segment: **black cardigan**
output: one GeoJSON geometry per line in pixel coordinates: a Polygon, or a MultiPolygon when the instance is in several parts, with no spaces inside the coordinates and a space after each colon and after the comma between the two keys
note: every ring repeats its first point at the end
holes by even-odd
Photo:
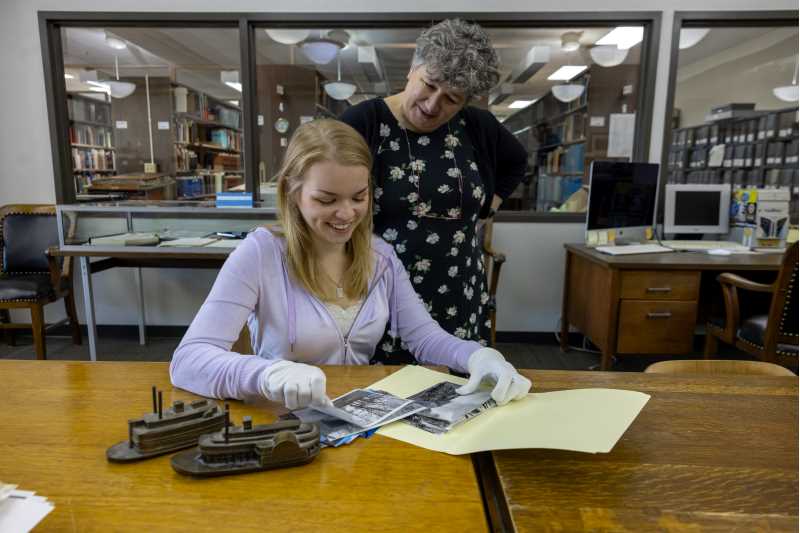
{"type": "MultiPolygon", "coordinates": [[[[482,109],[466,106],[460,112],[466,121],[466,130],[475,151],[475,158],[483,181],[486,194],[484,203],[479,214],[479,218],[486,218],[490,210],[492,199],[495,194],[505,200],[515,189],[524,176],[527,163],[527,154],[524,148],[510,132],[489,112],[482,109]]],[[[362,134],[375,157],[380,142],[378,117],[378,106],[384,104],[377,98],[362,102],[349,108],[339,118],[362,134]]]]}

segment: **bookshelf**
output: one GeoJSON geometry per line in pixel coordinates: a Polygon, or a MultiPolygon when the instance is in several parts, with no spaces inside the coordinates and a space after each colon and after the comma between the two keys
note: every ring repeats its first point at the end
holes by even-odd
{"type": "Polygon", "coordinates": [[[698,126],[673,129],[667,164],[667,183],[709,184],[731,184],[733,188],[789,188],[792,196],[791,205],[792,219],[796,222],[797,214],[798,153],[798,108],[786,108],[746,113],[744,117],[734,117],[709,121],[698,126]]]}
{"type": "Polygon", "coordinates": [[[638,65],[623,65],[610,68],[591,68],[569,83],[583,84],[585,89],[581,96],[572,102],[565,103],[558,100],[549,92],[530,105],[506,119],[504,124],[526,148],[530,157],[526,179],[522,186],[522,204],[518,208],[546,211],[559,206],[573,193],[588,182],[589,161],[596,159],[608,159],[609,115],[613,113],[635,113],[636,93],[632,90],[636,83],[638,74],[638,65]],[[623,88],[629,85],[631,90],[626,92],[623,88]]]}
{"type": "Polygon", "coordinates": [[[197,90],[176,84],[172,87],[174,136],[173,142],[174,160],[178,199],[197,199],[211,196],[216,192],[228,190],[244,183],[243,160],[243,134],[240,108],[232,103],[218,99],[197,90]]]}
{"type": "Polygon", "coordinates": [[[104,93],[67,93],[69,128],[68,134],[70,142],[74,183],[76,195],[86,193],[94,179],[116,174],[116,149],[114,145],[110,97],[104,93]]]}

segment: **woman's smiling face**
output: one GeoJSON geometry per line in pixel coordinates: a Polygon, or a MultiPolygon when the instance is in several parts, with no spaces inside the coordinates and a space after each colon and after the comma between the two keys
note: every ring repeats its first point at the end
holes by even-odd
{"type": "Polygon", "coordinates": [[[411,70],[407,78],[407,84],[402,94],[403,98],[401,109],[404,120],[412,130],[421,133],[430,133],[446,123],[458,113],[466,103],[467,99],[463,92],[449,87],[445,84],[434,81],[426,66],[421,65],[411,70]]]}
{"type": "Polygon", "coordinates": [[[363,219],[368,211],[370,199],[369,186],[369,170],[363,166],[343,166],[331,160],[312,164],[306,173],[296,199],[299,210],[311,233],[315,246],[325,248],[346,244],[350,239],[354,230],[363,219]]]}

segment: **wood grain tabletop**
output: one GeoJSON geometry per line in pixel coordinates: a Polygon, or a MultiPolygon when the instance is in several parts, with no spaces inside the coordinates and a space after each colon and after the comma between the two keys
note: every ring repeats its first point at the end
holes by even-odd
{"type": "MultiPolygon", "coordinates": [[[[169,455],[131,464],[113,464],[106,461],[105,448],[127,439],[127,419],[139,417],[151,409],[150,388],[153,384],[164,390],[164,404],[196,397],[170,386],[167,363],[75,362],[47,361],[0,361],[0,379],[3,389],[0,413],[0,480],[42,494],[55,503],[55,510],[41,522],[35,531],[185,531],[485,531],[487,526],[478,482],[470,456],[452,456],[419,448],[379,435],[335,449],[324,449],[312,463],[299,467],[222,478],[194,479],[177,474],[170,466],[169,455]]],[[[329,394],[335,396],[357,387],[364,387],[396,370],[391,367],[326,367],[329,394]]],[[[284,409],[269,401],[251,405],[233,400],[231,407],[232,419],[239,425],[244,414],[251,414],[255,424],[272,421],[284,409]]]]}
{"type": "Polygon", "coordinates": [[[736,376],[680,376],[659,374],[588,372],[533,371],[521,371],[530,377],[538,391],[593,387],[603,387],[643,391],[652,398],[609,454],[589,454],[552,450],[520,450],[492,452],[499,487],[504,497],[506,527],[521,531],[606,531],[625,532],[662,531],[798,531],[798,379],[790,377],[736,376]]]}

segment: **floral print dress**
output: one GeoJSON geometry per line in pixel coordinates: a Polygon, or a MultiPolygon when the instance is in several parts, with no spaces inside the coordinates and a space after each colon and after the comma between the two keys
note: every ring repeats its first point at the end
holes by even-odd
{"type": "MultiPolygon", "coordinates": [[[[486,344],[489,324],[486,305],[489,298],[481,250],[476,231],[479,210],[484,201],[485,195],[474,152],[465,128],[466,124],[460,112],[449,122],[431,133],[419,134],[401,127],[383,101],[379,109],[379,127],[380,141],[373,166],[374,192],[374,232],[392,245],[408,272],[413,285],[430,314],[445,330],[458,337],[486,344]]],[[[389,335],[379,343],[372,362],[394,364],[414,362],[414,357],[389,335]]]]}

